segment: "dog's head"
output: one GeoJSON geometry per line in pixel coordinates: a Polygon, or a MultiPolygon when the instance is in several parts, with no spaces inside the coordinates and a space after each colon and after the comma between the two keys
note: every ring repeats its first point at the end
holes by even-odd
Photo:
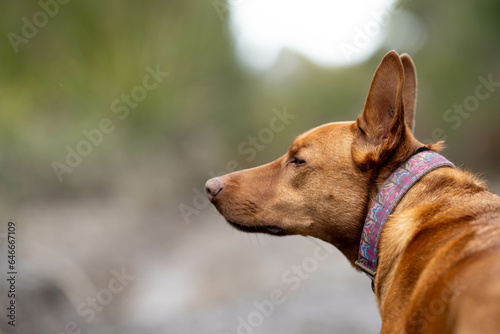
{"type": "Polygon", "coordinates": [[[404,161],[417,149],[422,146],[412,135],[416,93],[416,78],[413,62],[407,54],[400,56],[392,50],[383,59],[374,76],[362,114],[353,122],[330,123],[310,130],[295,139],[285,155],[268,164],[210,179],[206,184],[207,197],[231,225],[244,232],[260,232],[275,235],[288,235],[297,234],[314,236],[334,244],[349,257],[356,255],[351,245],[358,243],[369,202],[376,194],[380,185],[400,163],[404,161]]]}

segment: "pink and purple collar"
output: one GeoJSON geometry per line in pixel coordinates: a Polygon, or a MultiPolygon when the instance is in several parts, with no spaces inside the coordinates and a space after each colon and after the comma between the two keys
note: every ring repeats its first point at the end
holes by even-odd
{"type": "Polygon", "coordinates": [[[409,189],[426,174],[437,168],[445,166],[454,167],[452,163],[439,154],[429,150],[419,151],[396,169],[384,183],[372,204],[365,221],[361,239],[358,260],[354,263],[374,281],[376,273],[378,261],[377,256],[377,248],[381,230],[384,224],[397,205],[409,189]]]}

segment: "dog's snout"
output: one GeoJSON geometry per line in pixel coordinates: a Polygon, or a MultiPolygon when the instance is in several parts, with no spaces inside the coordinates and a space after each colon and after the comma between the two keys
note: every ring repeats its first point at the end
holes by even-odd
{"type": "Polygon", "coordinates": [[[207,197],[211,200],[213,200],[216,196],[222,189],[222,186],[220,178],[216,177],[208,180],[205,185],[205,189],[207,194],[207,197]]]}

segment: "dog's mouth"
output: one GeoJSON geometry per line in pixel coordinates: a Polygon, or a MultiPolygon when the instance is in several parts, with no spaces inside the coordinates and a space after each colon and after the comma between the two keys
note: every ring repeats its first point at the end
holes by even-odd
{"type": "Polygon", "coordinates": [[[229,223],[237,229],[244,232],[253,233],[265,233],[277,236],[283,236],[288,234],[286,230],[282,228],[275,226],[270,225],[256,226],[248,226],[239,224],[228,220],[229,223]]]}

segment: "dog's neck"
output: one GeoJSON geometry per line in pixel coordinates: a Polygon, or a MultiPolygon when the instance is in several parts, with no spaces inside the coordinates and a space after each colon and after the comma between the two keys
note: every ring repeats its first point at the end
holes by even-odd
{"type": "MultiPolygon", "coordinates": [[[[327,231],[326,235],[320,238],[338,248],[348,260],[352,266],[359,270],[355,263],[358,259],[360,241],[363,231],[363,227],[368,213],[373,201],[384,183],[395,170],[404,162],[417,152],[423,145],[412,136],[408,135],[408,140],[404,141],[404,145],[400,145],[389,157],[385,162],[376,168],[366,172],[367,191],[365,203],[360,205],[363,208],[354,216],[352,221],[342,223],[350,227],[342,234],[341,238],[337,235],[327,231]]],[[[433,148],[430,144],[428,147],[433,148]]]]}
{"type": "Polygon", "coordinates": [[[453,164],[437,153],[423,147],[395,170],[384,183],[379,192],[373,201],[369,210],[364,224],[362,236],[360,241],[359,254],[356,264],[362,271],[364,271],[373,281],[376,275],[378,258],[377,254],[379,237],[383,226],[398,204],[409,190],[416,183],[424,176],[435,169],[443,167],[453,167],[453,164]]]}

